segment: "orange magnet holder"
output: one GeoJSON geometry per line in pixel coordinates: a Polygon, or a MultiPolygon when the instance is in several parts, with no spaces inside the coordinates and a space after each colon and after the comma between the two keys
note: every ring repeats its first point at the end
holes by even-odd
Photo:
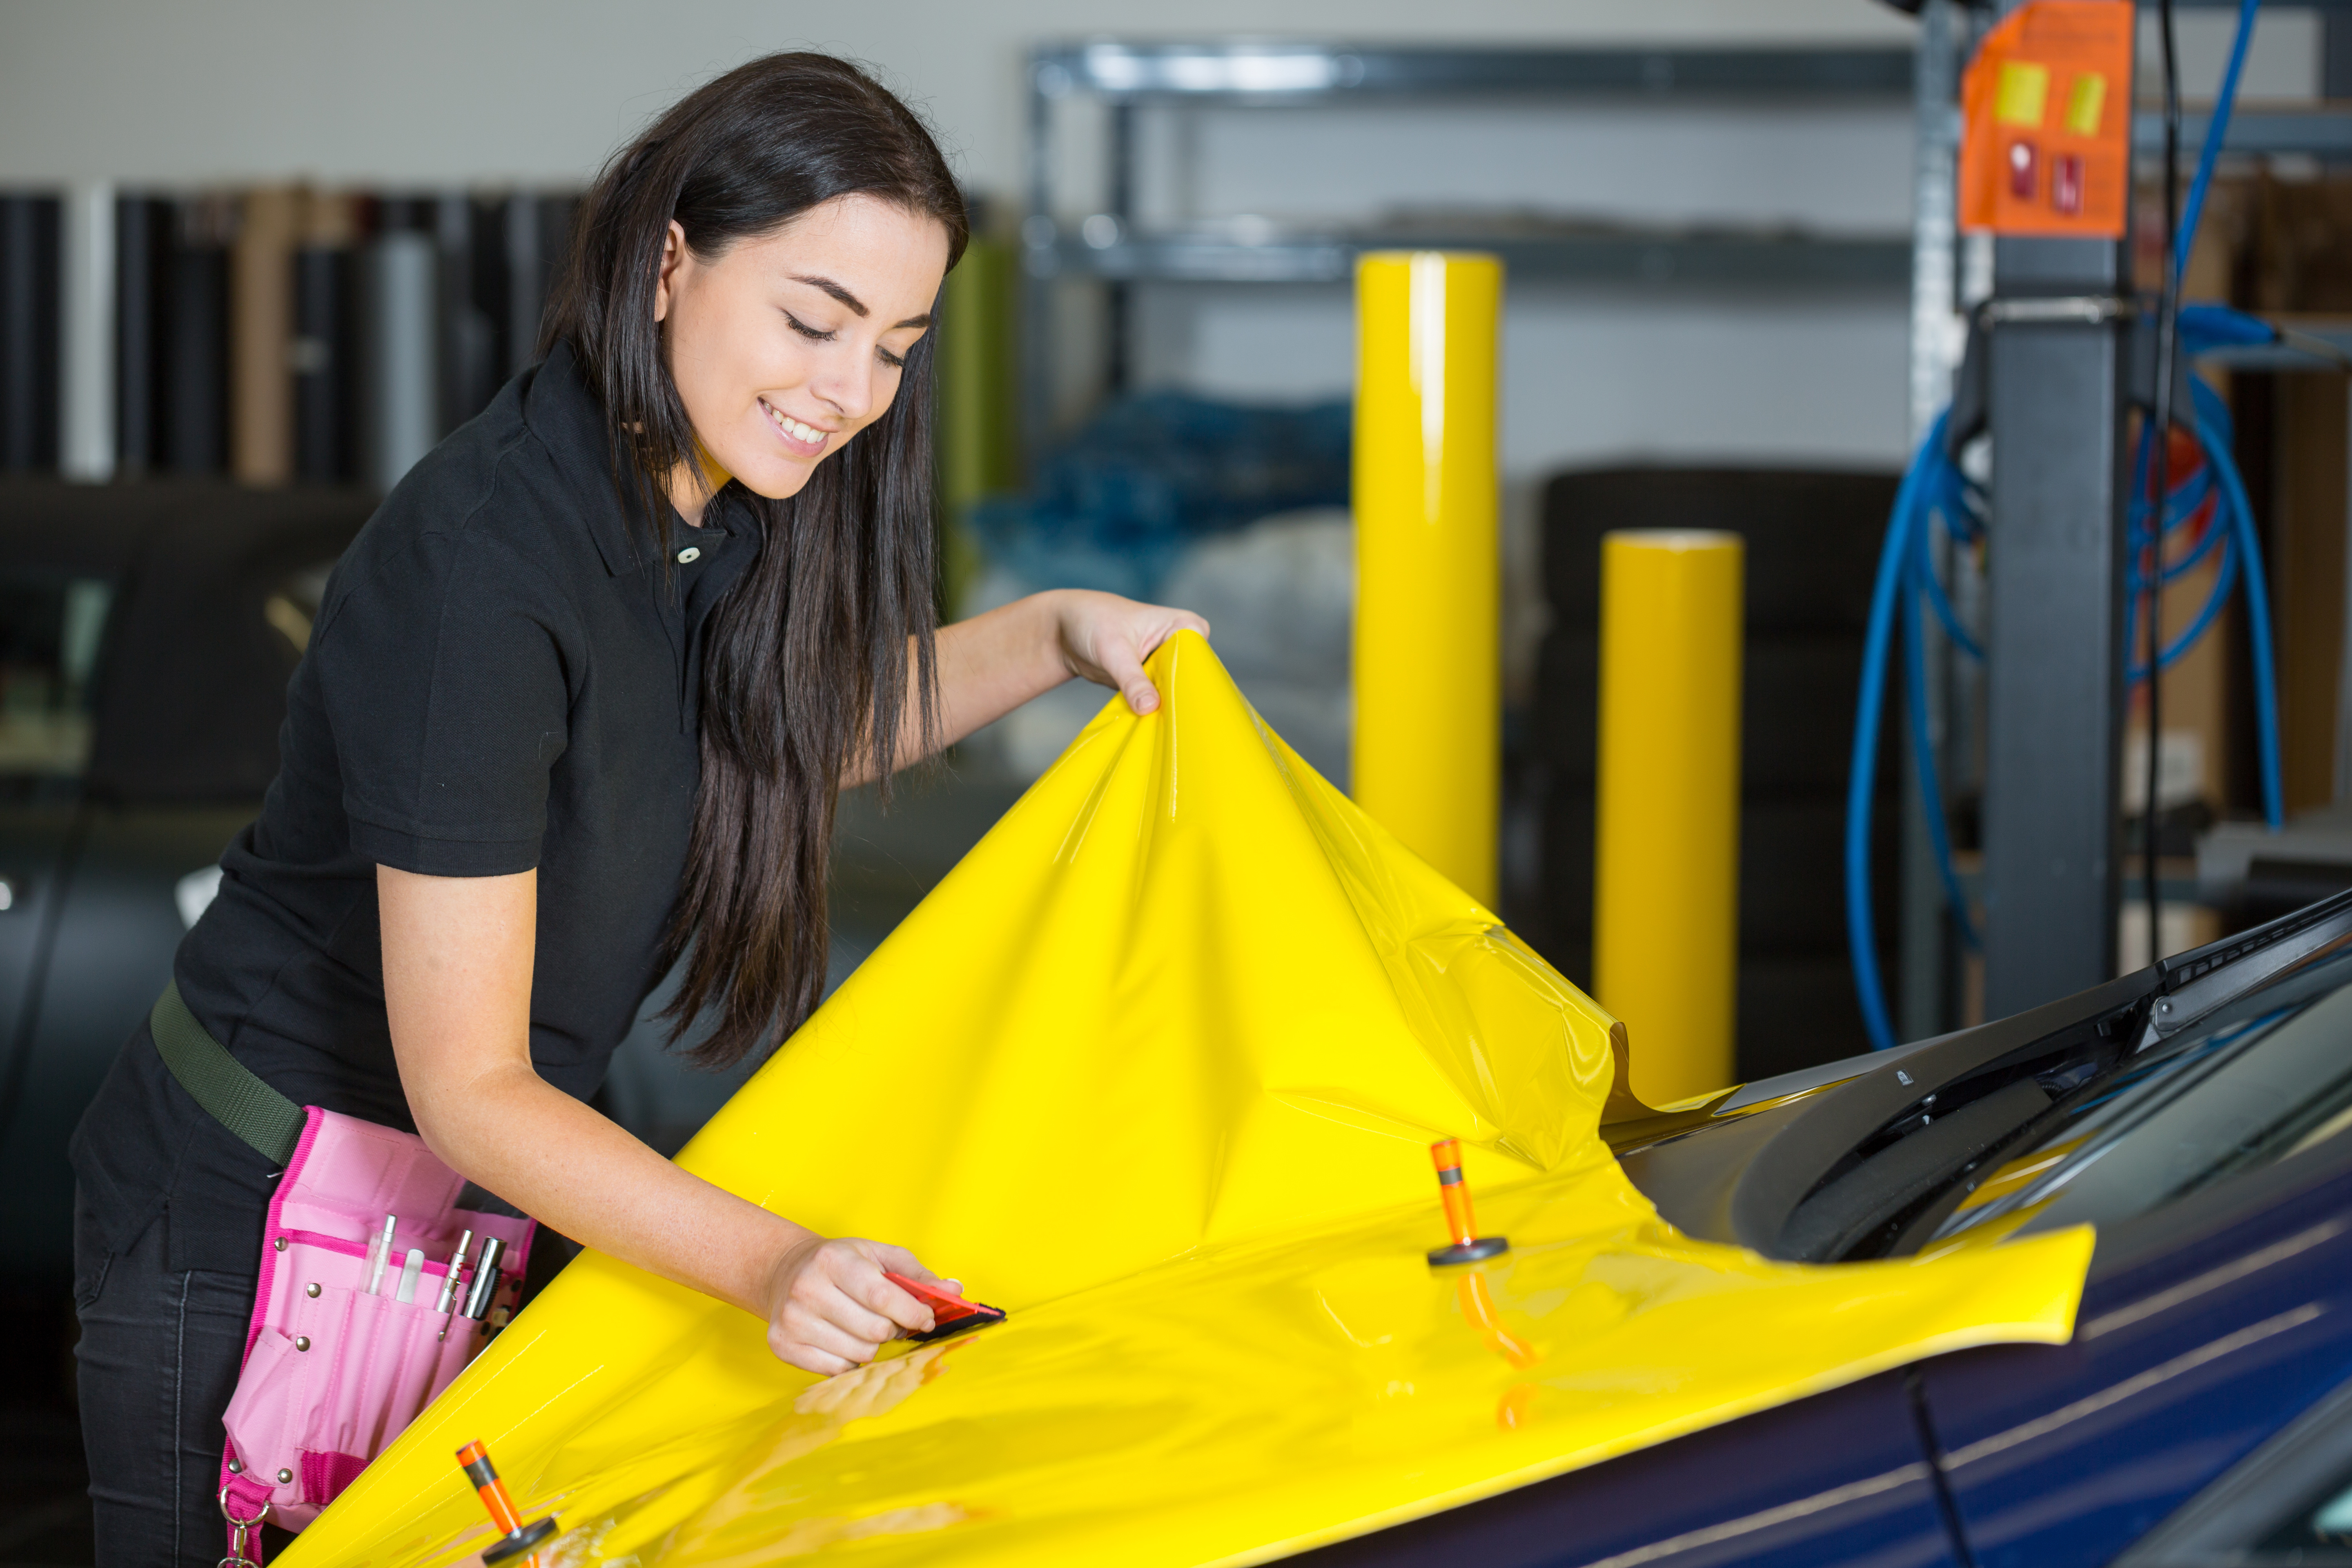
{"type": "Polygon", "coordinates": [[[1478,1237],[1471,1203],[1462,1173],[1459,1139],[1449,1138],[1432,1143],[1431,1153],[1437,1173],[1446,1223],[1453,1240],[1448,1246],[1430,1250],[1427,1255],[1431,1266],[1456,1265],[1487,1259],[1508,1250],[1509,1242],[1503,1237],[1478,1237]]]}
{"type": "Polygon", "coordinates": [[[473,1482],[495,1528],[502,1532],[502,1538],[488,1546],[480,1555],[486,1567],[530,1552],[558,1531],[557,1519],[551,1515],[526,1525],[522,1522],[483,1445],[478,1439],[458,1450],[457,1458],[468,1479],[473,1482]]]}

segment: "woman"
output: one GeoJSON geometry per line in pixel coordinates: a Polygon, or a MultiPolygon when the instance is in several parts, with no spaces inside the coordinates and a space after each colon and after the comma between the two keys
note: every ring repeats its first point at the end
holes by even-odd
{"type": "MultiPolygon", "coordinates": [[[[588,199],[536,366],[404,479],[337,568],[290,694],[278,780],[225,857],[221,893],[177,954],[176,988],[202,1029],[288,1100],[416,1131],[450,1167],[564,1235],[761,1316],[777,1356],[818,1374],[842,1372],[931,1318],[884,1269],[929,1277],[911,1254],[880,1241],[817,1236],[680,1171],[584,1104],[655,981],[683,962],[674,1024],[716,1020],[696,1058],[722,1066],[785,1037],[814,1007],[824,977],[826,864],[837,789],[886,775],[1076,674],[1119,689],[1139,714],[1158,705],[1140,660],[1193,616],[1090,593],[1044,594],[934,634],[929,404],[933,305],[968,232],[950,171],[917,118],[853,66],[805,53],[759,59],[697,90],[610,163],[588,199]]],[[[143,1027],[129,1043],[75,1139],[80,1391],[102,1563],[215,1561],[222,1536],[213,1492],[276,1171],[190,1098],[143,1027]]]]}

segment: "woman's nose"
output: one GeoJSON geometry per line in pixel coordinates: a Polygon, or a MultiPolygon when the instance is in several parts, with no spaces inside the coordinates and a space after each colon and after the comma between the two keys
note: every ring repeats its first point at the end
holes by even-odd
{"type": "Polygon", "coordinates": [[[864,423],[873,409],[875,392],[871,349],[860,347],[839,355],[828,355],[811,391],[852,423],[864,423]]]}

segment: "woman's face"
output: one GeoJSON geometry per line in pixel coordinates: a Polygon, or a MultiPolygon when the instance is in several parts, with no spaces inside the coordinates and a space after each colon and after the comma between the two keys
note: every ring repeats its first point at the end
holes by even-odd
{"type": "Polygon", "coordinates": [[[872,196],[848,195],[816,205],[773,233],[739,241],[713,258],[697,258],[676,222],[671,223],[656,292],[656,318],[664,322],[671,373],[715,485],[730,474],[760,495],[775,499],[795,494],[817,464],[887,410],[899,385],[906,356],[924,332],[947,266],[949,236],[939,221],[872,196]]]}

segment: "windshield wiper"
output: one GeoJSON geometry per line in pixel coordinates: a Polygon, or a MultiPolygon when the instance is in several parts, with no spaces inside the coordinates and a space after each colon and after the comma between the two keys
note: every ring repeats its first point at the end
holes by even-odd
{"type": "Polygon", "coordinates": [[[1942,1191],[1971,1167],[2031,1127],[2053,1104],[2050,1096],[2033,1079],[2024,1079],[1974,1101],[1895,1142],[1813,1193],[1791,1215],[1778,1255],[1797,1260],[1827,1261],[1837,1258],[1942,1191]]]}

